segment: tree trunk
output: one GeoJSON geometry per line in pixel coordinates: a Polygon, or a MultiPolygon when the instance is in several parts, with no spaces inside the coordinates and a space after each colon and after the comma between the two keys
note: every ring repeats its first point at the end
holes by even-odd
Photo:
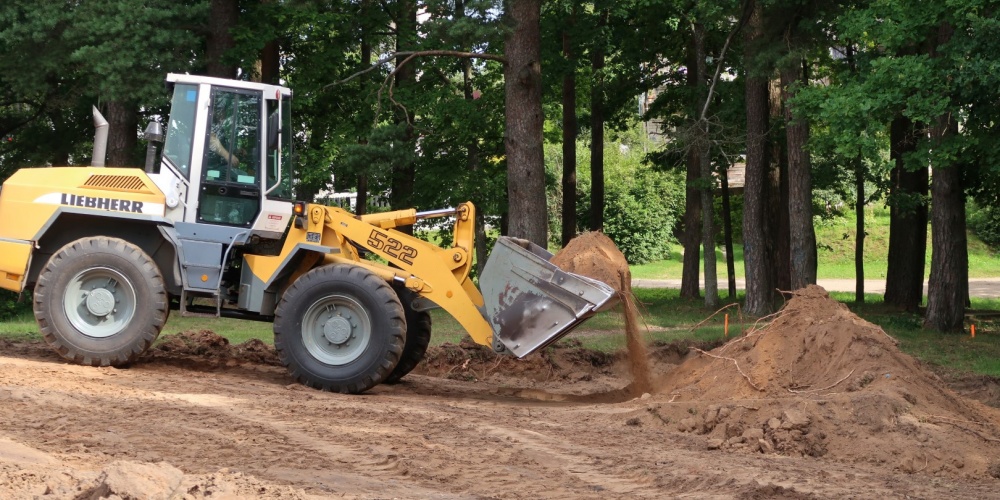
{"type": "MultiPolygon", "coordinates": [[[[944,332],[961,330],[968,296],[968,264],[965,210],[965,197],[960,167],[957,161],[937,162],[932,158],[931,191],[931,217],[932,239],[931,271],[928,286],[928,299],[924,327],[931,328],[944,332]]],[[[938,150],[946,139],[958,133],[958,124],[947,111],[930,128],[930,138],[932,151],[938,150]]],[[[946,22],[941,24],[930,42],[930,58],[938,58],[938,47],[949,42],[955,29],[946,22]]]]}
{"type": "Polygon", "coordinates": [[[261,64],[261,83],[278,85],[280,77],[280,49],[277,40],[271,40],[265,44],[261,52],[260,58],[261,64]]]}
{"type": "MultiPolygon", "coordinates": [[[[477,207],[475,230],[475,245],[476,275],[481,277],[487,260],[489,251],[487,239],[485,211],[481,207],[477,207]]],[[[472,78],[472,59],[465,58],[463,62],[463,91],[465,100],[471,103],[475,99],[472,78]]],[[[474,173],[480,169],[480,158],[478,138],[474,138],[469,141],[467,148],[467,168],[474,173]]],[[[463,0],[455,0],[455,18],[460,19],[466,17],[463,0]]],[[[480,187],[476,186],[473,191],[476,201],[482,196],[480,187]]]]}
{"type": "MultiPolygon", "coordinates": [[[[866,203],[865,186],[865,168],[860,150],[854,160],[854,171],[856,196],[855,201],[856,223],[855,264],[856,283],[855,302],[861,304],[865,302],[865,289],[864,282],[865,278],[864,261],[864,244],[866,236],[864,213],[866,203]]],[[[857,70],[855,56],[855,49],[853,45],[847,45],[847,61],[852,75],[857,75],[857,70]]]]}
{"type": "Polygon", "coordinates": [[[701,202],[699,192],[696,186],[700,175],[700,164],[698,151],[694,148],[690,148],[687,156],[686,181],[686,196],[683,241],[684,250],[680,296],[685,298],[696,299],[701,297],[700,292],[701,260],[700,256],[701,238],[701,202]]]}
{"type": "Polygon", "coordinates": [[[110,167],[119,167],[138,166],[134,159],[137,143],[138,123],[137,106],[133,103],[118,101],[108,101],[105,116],[109,124],[106,165],[110,167]]]}
{"type": "Polygon", "coordinates": [[[206,42],[206,57],[207,63],[206,72],[207,76],[233,79],[237,76],[237,66],[230,63],[225,60],[228,52],[235,47],[235,41],[232,32],[238,21],[239,9],[237,0],[211,0],[210,4],[209,25],[209,32],[206,42]]]}
{"type": "Polygon", "coordinates": [[[547,247],[547,224],[542,134],[543,118],[541,92],[541,43],[540,22],[541,0],[507,0],[505,12],[510,28],[505,38],[504,54],[507,61],[504,69],[506,110],[505,117],[505,145],[508,174],[508,235],[529,240],[543,247],[547,247]]]}
{"type": "MultiPolygon", "coordinates": [[[[279,82],[280,60],[280,50],[277,40],[273,39],[266,42],[259,55],[259,57],[255,64],[254,70],[251,76],[255,82],[277,85],[279,82]]],[[[260,0],[260,4],[265,5],[273,4],[276,0],[260,0]]]]}
{"type": "Polygon", "coordinates": [[[736,299],[737,294],[732,229],[732,216],[730,202],[730,193],[728,179],[727,165],[720,170],[720,176],[722,196],[722,213],[724,229],[724,241],[726,253],[726,258],[728,285],[728,298],[732,300],[736,299]]]}
{"type": "Polygon", "coordinates": [[[367,212],[368,198],[368,178],[366,174],[359,174],[357,177],[357,194],[355,204],[355,214],[359,216],[365,215],[367,212]]]}
{"type": "MultiPolygon", "coordinates": [[[[355,214],[359,216],[367,214],[368,202],[368,171],[362,171],[357,174],[357,195],[355,205],[355,214]]],[[[372,61],[372,52],[371,35],[369,31],[363,27],[361,31],[360,50],[361,54],[361,58],[360,62],[362,67],[367,67],[371,65],[372,61]]],[[[368,143],[368,139],[360,136],[358,143],[363,145],[368,143]]],[[[367,5],[367,1],[363,1],[361,7],[363,13],[367,5]]]]}
{"type": "MultiPolygon", "coordinates": [[[[413,197],[416,173],[416,166],[410,155],[403,155],[403,159],[397,159],[392,165],[390,196],[390,205],[394,210],[411,208],[414,202],[413,197]]],[[[403,0],[399,2],[400,13],[396,23],[396,51],[417,50],[417,5],[415,0],[403,0]]],[[[407,91],[416,84],[417,65],[414,60],[397,70],[395,78],[395,87],[399,92],[407,91]]],[[[410,110],[397,109],[396,121],[401,124],[405,123],[403,141],[415,155],[416,146],[413,122],[415,118],[410,110]]],[[[412,225],[398,228],[405,233],[412,234],[412,225]]]]}
{"type": "MultiPolygon", "coordinates": [[[[603,71],[605,64],[605,52],[602,44],[603,36],[598,36],[592,54],[592,63],[593,75],[591,97],[591,127],[592,131],[591,150],[591,220],[590,229],[594,231],[602,230],[604,222],[605,192],[604,159],[604,124],[605,120],[604,101],[604,80],[603,71]]],[[[598,24],[599,31],[606,26],[609,14],[607,10],[602,10],[598,24]]]]}
{"type": "MultiPolygon", "coordinates": [[[[743,232],[744,240],[744,258],[746,278],[746,294],[745,305],[747,313],[754,316],[762,316],[773,312],[772,294],[773,286],[768,261],[765,227],[765,189],[769,163],[767,158],[769,81],[751,68],[747,70],[745,91],[746,101],[747,126],[743,232]]],[[[754,1],[753,11],[745,33],[746,42],[745,61],[755,61],[759,50],[758,44],[763,35],[761,5],[754,1]]]]}
{"type": "Polygon", "coordinates": [[[884,297],[885,303],[915,313],[923,301],[923,284],[926,261],[926,242],[928,215],[926,199],[929,181],[928,168],[922,165],[911,171],[906,167],[906,156],[917,149],[917,132],[912,122],[900,113],[890,124],[890,156],[894,164],[891,174],[891,182],[889,194],[890,216],[889,243],[887,259],[886,289],[884,297]]]}
{"type": "Polygon", "coordinates": [[[856,295],[855,302],[860,303],[865,303],[864,289],[865,291],[864,282],[865,277],[864,266],[864,243],[866,235],[865,226],[865,168],[860,153],[854,160],[854,167],[856,198],[855,204],[856,220],[855,268],[856,274],[856,295]]]}
{"type": "MultiPolygon", "coordinates": [[[[765,224],[764,228],[770,259],[771,278],[773,283],[772,300],[777,299],[774,289],[791,290],[789,218],[788,203],[788,163],[787,142],[783,134],[772,134],[769,138],[770,149],[768,179],[765,197],[765,224]]],[[[769,111],[770,123],[784,123],[783,104],[780,75],[769,81],[769,111]]]]}
{"type": "MultiPolygon", "coordinates": [[[[928,300],[924,326],[943,332],[961,331],[963,327],[964,313],[968,298],[968,257],[966,227],[965,196],[960,165],[937,165],[933,171],[931,183],[931,217],[932,241],[931,270],[928,287],[928,300]]],[[[937,143],[958,132],[957,123],[948,116],[941,118],[932,131],[932,140],[937,143]]]]}
{"type": "Polygon", "coordinates": [[[563,78],[562,98],[563,116],[563,137],[562,216],[562,244],[566,246],[576,234],[577,219],[576,210],[577,169],[576,148],[577,124],[576,100],[575,57],[570,32],[574,23],[576,8],[574,4],[572,13],[562,34],[563,48],[563,54],[568,64],[568,69],[563,78]]]}
{"type": "MultiPolygon", "coordinates": [[[[715,253],[715,239],[713,193],[715,183],[711,167],[709,130],[707,121],[699,120],[698,125],[696,147],[699,159],[700,193],[702,220],[702,240],[704,275],[705,307],[712,309],[717,308],[719,303],[717,273],[715,253]]],[[[705,33],[704,26],[700,23],[694,23],[694,42],[698,75],[700,85],[704,87],[704,92],[699,92],[704,100],[707,96],[707,90],[709,83],[707,77],[705,39],[705,33]]]]}
{"type": "Polygon", "coordinates": [[[810,157],[806,147],[809,137],[809,123],[796,117],[790,102],[794,95],[793,84],[799,81],[806,83],[804,69],[797,64],[790,64],[781,71],[781,84],[785,118],[788,161],[787,175],[788,183],[789,248],[790,264],[790,288],[794,290],[816,283],[817,273],[816,239],[812,216],[811,169],[810,157]]]}
{"type": "MultiPolygon", "coordinates": [[[[686,170],[684,228],[682,240],[684,250],[682,272],[680,296],[684,298],[695,299],[700,298],[700,284],[701,208],[701,201],[697,187],[697,181],[700,176],[700,165],[699,154],[696,148],[692,147],[688,149],[686,160],[686,170]]],[[[691,42],[688,49],[687,74],[687,84],[692,90],[692,109],[691,114],[693,119],[697,119],[699,102],[698,96],[699,79],[697,59],[694,39],[696,35],[692,31],[691,42]]]]}

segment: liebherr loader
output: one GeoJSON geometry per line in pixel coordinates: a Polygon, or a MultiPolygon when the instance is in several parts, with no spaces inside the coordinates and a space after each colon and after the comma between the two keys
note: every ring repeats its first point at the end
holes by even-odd
{"type": "Polygon", "coordinates": [[[415,209],[356,216],[342,209],[292,200],[290,89],[284,87],[172,73],[166,79],[174,94],[161,156],[148,155],[146,169],[89,167],[19,169],[0,188],[0,287],[17,292],[30,289],[37,323],[46,342],[67,360],[93,366],[126,365],[136,360],[155,340],[173,308],[183,315],[221,316],[273,322],[275,348],[296,381],[325,390],[360,393],[380,383],[397,381],[420,363],[431,336],[430,308],[442,307],[462,325],[475,342],[521,358],[562,337],[576,325],[618,301],[613,290],[605,284],[560,270],[549,262],[550,253],[527,242],[501,237],[488,261],[478,289],[469,278],[474,244],[475,207],[469,202],[452,209],[416,213],[415,209]],[[455,216],[453,247],[444,249],[394,229],[423,218],[455,216]],[[381,257],[389,265],[364,258],[364,252],[381,257]]]}

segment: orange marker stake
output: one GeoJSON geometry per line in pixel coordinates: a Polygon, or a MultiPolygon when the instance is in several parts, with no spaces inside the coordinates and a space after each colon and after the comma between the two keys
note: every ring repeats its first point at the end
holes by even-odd
{"type": "Polygon", "coordinates": [[[973,323],[971,326],[970,324],[971,338],[975,338],[975,326],[973,323]]]}
{"type": "Polygon", "coordinates": [[[724,329],[724,335],[727,339],[728,337],[729,314],[725,314],[724,329]]]}

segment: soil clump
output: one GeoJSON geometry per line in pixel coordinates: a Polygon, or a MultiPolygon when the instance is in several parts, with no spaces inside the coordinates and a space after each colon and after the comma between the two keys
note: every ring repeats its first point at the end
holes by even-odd
{"type": "Polygon", "coordinates": [[[614,289],[623,305],[627,348],[632,382],[628,389],[635,397],[652,391],[651,374],[645,342],[640,327],[636,303],[631,287],[631,275],[626,258],[613,241],[602,232],[586,232],[575,237],[551,259],[551,262],[565,271],[584,276],[603,282],[614,289]]]}
{"type": "Polygon", "coordinates": [[[231,344],[229,340],[209,330],[189,330],[164,337],[139,359],[140,363],[155,360],[187,360],[196,359],[209,364],[224,364],[228,365],[247,364],[261,364],[275,366],[281,366],[280,360],[273,347],[258,339],[251,339],[239,344],[231,344]]]}

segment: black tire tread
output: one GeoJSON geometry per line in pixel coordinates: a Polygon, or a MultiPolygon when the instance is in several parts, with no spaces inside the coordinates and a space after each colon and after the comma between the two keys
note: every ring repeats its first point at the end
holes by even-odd
{"type": "Polygon", "coordinates": [[[395,384],[417,367],[424,357],[430,343],[432,331],[432,322],[430,314],[426,311],[417,311],[412,308],[412,300],[416,297],[414,293],[399,286],[396,290],[405,312],[407,328],[406,333],[406,341],[399,361],[383,383],[390,384],[395,384]]]}
{"type": "Polygon", "coordinates": [[[383,382],[399,361],[405,342],[406,327],[404,311],[392,287],[385,281],[373,273],[359,266],[347,264],[334,264],[315,268],[299,278],[287,288],[275,312],[274,331],[274,344],[280,360],[294,380],[306,386],[325,391],[355,394],[362,393],[383,382]],[[374,371],[363,375],[360,379],[352,381],[339,381],[321,378],[309,372],[292,354],[292,342],[300,342],[301,331],[296,331],[292,326],[298,318],[292,317],[297,305],[316,282],[344,282],[360,286],[371,292],[383,311],[372,311],[373,314],[387,313],[388,328],[382,334],[387,336],[387,348],[374,371]]]}
{"type": "Polygon", "coordinates": [[[93,366],[125,366],[131,364],[153,344],[165,323],[169,310],[169,300],[160,270],[148,255],[138,246],[119,238],[98,236],[78,239],[65,245],[52,256],[40,273],[32,294],[35,317],[44,341],[65,359],[78,364],[93,366]],[[148,285],[151,297],[150,304],[144,305],[138,303],[138,291],[136,308],[138,313],[140,307],[152,307],[152,321],[143,327],[137,338],[123,348],[104,353],[92,352],[76,347],[70,342],[66,332],[58,332],[52,317],[54,312],[50,310],[49,296],[58,301],[62,292],[55,288],[55,281],[61,273],[74,272],[66,270],[67,266],[73,267],[75,258],[95,253],[111,254],[125,259],[137,266],[144,282],[134,286],[148,285]]]}

